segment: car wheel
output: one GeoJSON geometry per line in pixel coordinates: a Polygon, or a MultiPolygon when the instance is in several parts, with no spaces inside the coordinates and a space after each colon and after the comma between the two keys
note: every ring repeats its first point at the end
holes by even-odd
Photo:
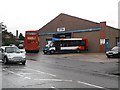
{"type": "Polygon", "coordinates": [[[111,56],[107,55],[108,58],[111,58],[109,57],[111,56]]]}
{"type": "Polygon", "coordinates": [[[8,61],[7,57],[4,57],[3,63],[6,64],[8,64],[8,61]]]}
{"type": "Polygon", "coordinates": [[[47,52],[44,52],[44,54],[47,54],[47,52]]]}
{"type": "Polygon", "coordinates": [[[118,58],[120,58],[120,52],[118,55],[118,58]]]}
{"type": "Polygon", "coordinates": [[[50,51],[47,51],[46,53],[47,55],[51,54],[50,51]]]}
{"type": "Polygon", "coordinates": [[[80,53],[81,52],[80,49],[77,49],[77,53],[80,53]]]}
{"type": "Polygon", "coordinates": [[[47,51],[43,51],[44,54],[47,54],[47,51]]]}
{"type": "Polygon", "coordinates": [[[26,63],[26,61],[22,62],[22,65],[25,65],[26,63]]]}

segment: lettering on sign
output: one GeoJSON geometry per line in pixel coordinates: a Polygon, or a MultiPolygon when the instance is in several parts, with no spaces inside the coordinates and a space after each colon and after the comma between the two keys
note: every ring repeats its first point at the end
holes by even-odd
{"type": "Polygon", "coordinates": [[[60,27],[62,28],[57,28],[57,32],[60,32],[65,31],[65,27],[60,27]]]}
{"type": "Polygon", "coordinates": [[[28,40],[35,40],[35,37],[27,37],[28,40]]]}

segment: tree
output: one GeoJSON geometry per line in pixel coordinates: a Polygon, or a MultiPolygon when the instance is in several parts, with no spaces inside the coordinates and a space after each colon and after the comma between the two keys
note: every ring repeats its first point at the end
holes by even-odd
{"type": "MultiPolygon", "coordinates": [[[[0,31],[1,31],[0,35],[0,39],[3,39],[1,40],[0,41],[1,41],[2,41],[2,45],[8,45],[13,44],[17,45],[18,41],[17,43],[15,36],[10,32],[7,32],[7,26],[2,23],[4,22],[1,22],[0,25],[0,31]]],[[[0,43],[1,46],[1,42],[0,42],[0,43]]]]}
{"type": "Polygon", "coordinates": [[[19,40],[24,40],[24,37],[22,33],[20,33],[19,36],[19,40]]]}

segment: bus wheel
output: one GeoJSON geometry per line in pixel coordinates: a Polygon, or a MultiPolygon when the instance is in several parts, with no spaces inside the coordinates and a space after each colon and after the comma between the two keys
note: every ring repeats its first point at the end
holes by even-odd
{"type": "Polygon", "coordinates": [[[50,54],[54,54],[55,52],[56,51],[52,50],[51,49],[50,54]]]}
{"type": "Polygon", "coordinates": [[[80,53],[81,52],[80,49],[77,49],[77,53],[80,53]]]}

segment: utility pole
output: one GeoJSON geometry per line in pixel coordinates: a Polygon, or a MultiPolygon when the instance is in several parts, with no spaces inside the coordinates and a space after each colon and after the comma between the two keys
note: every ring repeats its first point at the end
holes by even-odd
{"type": "Polygon", "coordinates": [[[6,25],[3,24],[3,22],[0,22],[0,46],[2,46],[2,31],[8,30],[7,29],[6,25]]]}
{"type": "Polygon", "coordinates": [[[3,22],[0,22],[0,32],[1,34],[3,22]]]}
{"type": "Polygon", "coordinates": [[[0,25],[0,46],[2,46],[2,28],[3,22],[1,22],[0,25]]]}
{"type": "Polygon", "coordinates": [[[0,31],[7,30],[6,24],[5,26],[3,23],[3,22],[0,22],[0,31]]]}

